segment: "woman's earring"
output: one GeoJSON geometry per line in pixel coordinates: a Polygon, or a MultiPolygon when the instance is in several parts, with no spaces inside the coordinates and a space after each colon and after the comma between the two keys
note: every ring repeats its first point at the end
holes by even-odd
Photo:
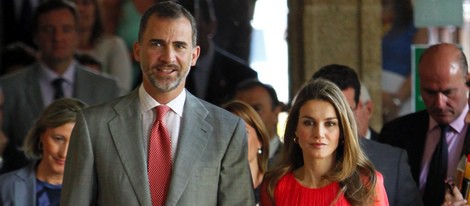
{"type": "Polygon", "coordinates": [[[260,146],[260,149],[259,147],[257,151],[258,155],[259,155],[263,154],[263,150],[260,146]]]}
{"type": "Polygon", "coordinates": [[[298,141],[298,137],[296,135],[293,139],[294,143],[296,143],[297,145],[298,141]]]}

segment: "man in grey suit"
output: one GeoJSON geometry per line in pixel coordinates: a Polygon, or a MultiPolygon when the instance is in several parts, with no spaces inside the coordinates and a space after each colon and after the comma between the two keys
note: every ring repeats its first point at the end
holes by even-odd
{"type": "MultiPolygon", "coordinates": [[[[423,205],[420,198],[418,189],[411,174],[410,167],[407,162],[408,160],[407,154],[404,150],[370,140],[360,137],[360,144],[369,159],[376,168],[384,177],[384,183],[390,206],[416,206],[423,205]]],[[[315,79],[322,78],[333,82],[341,89],[357,119],[357,112],[359,108],[360,86],[360,81],[355,71],[350,67],[342,65],[332,64],[323,67],[314,74],[312,78],[315,79]]]]}
{"type": "Polygon", "coordinates": [[[27,132],[42,110],[54,100],[56,91],[52,83],[55,79],[60,79],[61,96],[56,97],[74,97],[92,105],[107,101],[117,97],[119,91],[116,83],[113,79],[94,73],[89,69],[77,63],[73,58],[79,40],[78,35],[78,14],[74,5],[63,1],[48,1],[39,5],[34,16],[34,39],[38,46],[39,58],[38,62],[17,72],[0,79],[0,84],[4,92],[4,116],[3,129],[9,141],[4,153],[5,163],[0,174],[23,167],[30,163],[19,149],[27,132]]]}
{"type": "Polygon", "coordinates": [[[130,94],[102,105],[86,109],[78,118],[71,139],[64,176],[61,205],[150,205],[154,203],[149,184],[149,175],[153,170],[147,171],[150,130],[157,114],[152,110],[157,106],[166,104],[171,110],[162,118],[170,133],[171,144],[172,168],[169,188],[164,198],[167,205],[254,205],[254,197],[247,159],[247,149],[245,124],[242,120],[220,108],[197,98],[185,90],[185,80],[191,66],[195,64],[199,56],[200,48],[196,44],[197,34],[196,23],[190,13],[178,4],[166,1],[154,5],[144,13],[140,25],[138,42],[134,43],[134,58],[140,62],[143,78],[143,84],[130,94]]]}

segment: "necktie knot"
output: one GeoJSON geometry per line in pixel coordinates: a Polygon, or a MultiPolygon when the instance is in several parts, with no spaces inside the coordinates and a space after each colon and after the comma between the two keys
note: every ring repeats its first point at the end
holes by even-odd
{"type": "Polygon", "coordinates": [[[157,116],[156,120],[158,121],[162,121],[167,112],[170,110],[170,107],[169,107],[165,105],[160,105],[156,107],[155,106],[156,116],[157,116]]]}
{"type": "Polygon", "coordinates": [[[439,124],[439,127],[441,131],[441,136],[443,133],[444,135],[446,131],[447,132],[450,128],[450,126],[446,124],[439,124]]]}
{"type": "Polygon", "coordinates": [[[63,81],[64,83],[65,79],[59,77],[59,78],[54,79],[52,82],[53,85],[61,85],[63,81]]]}
{"type": "Polygon", "coordinates": [[[52,86],[53,86],[55,91],[54,98],[55,99],[59,99],[64,97],[64,93],[62,85],[64,81],[65,83],[65,79],[59,77],[59,78],[54,79],[52,82],[52,86]]]}

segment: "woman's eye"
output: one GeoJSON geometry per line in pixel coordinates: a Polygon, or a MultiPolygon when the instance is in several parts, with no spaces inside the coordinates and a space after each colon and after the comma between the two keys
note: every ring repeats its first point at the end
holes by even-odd
{"type": "Polygon", "coordinates": [[[337,123],[333,121],[328,121],[324,124],[328,127],[332,127],[337,125],[337,123]]]}
{"type": "Polygon", "coordinates": [[[304,120],[303,123],[304,125],[309,126],[310,126],[314,124],[313,121],[309,120],[304,120]]]}
{"type": "Polygon", "coordinates": [[[60,136],[53,136],[52,138],[56,141],[62,141],[64,138],[60,136]]]}

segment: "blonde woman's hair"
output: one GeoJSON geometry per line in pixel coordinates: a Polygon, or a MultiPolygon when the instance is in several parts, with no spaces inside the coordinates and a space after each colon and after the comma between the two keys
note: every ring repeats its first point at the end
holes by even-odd
{"type": "Polygon", "coordinates": [[[232,101],[227,103],[223,105],[223,108],[236,115],[243,119],[246,123],[255,129],[258,139],[261,143],[262,147],[262,153],[257,155],[258,165],[260,172],[265,173],[267,170],[268,161],[269,157],[269,135],[265,126],[262,120],[256,111],[249,105],[241,101],[237,100],[232,101]]]}

